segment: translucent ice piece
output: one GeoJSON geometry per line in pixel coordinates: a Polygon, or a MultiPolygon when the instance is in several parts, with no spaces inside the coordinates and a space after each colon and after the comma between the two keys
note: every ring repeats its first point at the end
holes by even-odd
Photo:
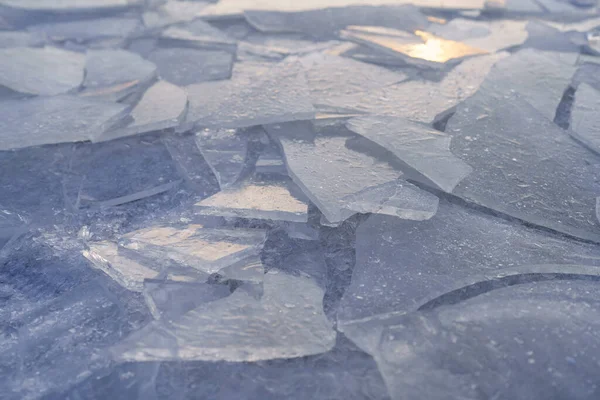
{"type": "Polygon", "coordinates": [[[233,61],[233,56],[230,52],[193,49],[185,48],[171,48],[165,49],[159,48],[148,54],[147,59],[151,61],[157,65],[161,78],[174,84],[183,86],[206,81],[229,79],[231,76],[233,61]]]}
{"type": "Polygon", "coordinates": [[[324,107],[343,112],[357,112],[404,117],[418,122],[430,123],[444,118],[451,112],[457,104],[475,93],[496,61],[506,57],[508,53],[499,53],[490,55],[472,58],[464,61],[451,71],[447,75],[441,82],[421,81],[410,81],[377,89],[334,98],[328,98],[315,106],[320,109],[324,107]]]}
{"type": "Polygon", "coordinates": [[[130,336],[112,348],[113,358],[125,361],[137,361],[198,360],[215,361],[219,360],[239,362],[299,357],[326,352],[334,346],[336,334],[322,311],[323,290],[309,277],[296,277],[273,269],[264,277],[264,294],[259,301],[240,288],[228,297],[199,307],[170,322],[156,321],[130,336]]]}
{"type": "Polygon", "coordinates": [[[486,276],[492,276],[506,269],[527,265],[551,263],[600,265],[600,250],[594,245],[567,239],[559,235],[551,235],[513,221],[508,221],[440,199],[439,207],[435,216],[427,221],[412,221],[381,215],[373,215],[358,227],[356,242],[356,261],[351,284],[345,292],[338,310],[338,319],[340,325],[390,318],[396,315],[414,311],[427,302],[443,294],[464,286],[465,282],[474,283],[486,276]]]}
{"type": "Polygon", "coordinates": [[[161,130],[178,126],[184,117],[187,107],[187,96],[184,90],[176,86],[164,81],[159,81],[152,86],[146,91],[141,99],[131,112],[132,122],[124,128],[113,130],[92,139],[96,142],[109,140],[154,131],[161,130]]]}
{"type": "Polygon", "coordinates": [[[225,50],[231,52],[235,52],[236,46],[236,41],[232,39],[216,28],[201,20],[195,20],[183,26],[176,26],[165,29],[162,33],[160,39],[160,43],[169,46],[190,47],[195,48],[206,49],[225,50]]]}
{"type": "Polygon", "coordinates": [[[358,213],[372,213],[396,216],[400,218],[420,221],[429,219],[435,215],[438,205],[438,198],[435,196],[405,181],[398,180],[366,189],[356,194],[345,197],[346,208],[358,213]]]}
{"type": "Polygon", "coordinates": [[[191,21],[197,18],[199,18],[201,10],[206,7],[206,2],[180,1],[169,0],[159,6],[156,10],[144,12],[142,16],[144,24],[148,29],[156,29],[177,23],[191,21]]]}
{"type": "Polygon", "coordinates": [[[17,47],[0,49],[0,84],[18,92],[37,95],[54,95],[73,91],[79,87],[84,79],[85,57],[81,54],[50,47],[40,48],[33,48],[17,47]]]}
{"type": "Polygon", "coordinates": [[[246,164],[248,149],[249,132],[233,129],[203,129],[195,134],[196,144],[200,150],[204,158],[210,166],[222,189],[233,185],[240,177],[245,168],[246,164]]]}
{"type": "Polygon", "coordinates": [[[53,41],[60,42],[68,40],[74,40],[79,42],[83,42],[96,39],[115,38],[125,38],[141,31],[142,27],[138,19],[130,18],[100,18],[89,20],[45,23],[31,26],[27,28],[30,32],[44,35],[53,41]]]}
{"type": "Polygon", "coordinates": [[[467,200],[537,225],[595,241],[600,240],[600,225],[595,215],[595,200],[600,190],[600,183],[596,178],[600,170],[600,158],[575,141],[517,94],[507,97],[483,89],[463,103],[449,122],[446,131],[452,136],[451,151],[466,162],[473,168],[473,172],[460,182],[452,193],[467,200]]]}
{"type": "Polygon", "coordinates": [[[491,52],[494,52],[523,44],[527,38],[528,34],[526,29],[527,21],[505,20],[479,21],[457,18],[443,25],[432,24],[428,31],[445,39],[459,41],[471,46],[491,52]]]}
{"type": "Polygon", "coordinates": [[[197,203],[196,207],[199,213],[205,215],[212,215],[228,217],[234,217],[302,222],[308,222],[308,205],[306,200],[290,190],[294,190],[290,181],[282,179],[276,180],[262,181],[258,180],[254,181],[249,180],[227,189],[197,203]]]}
{"type": "Polygon", "coordinates": [[[303,74],[297,64],[288,64],[284,63],[262,73],[249,76],[236,76],[235,71],[231,81],[212,82],[190,85],[186,87],[190,102],[188,114],[183,129],[193,126],[198,126],[224,128],[234,128],[299,120],[312,119],[316,113],[311,103],[309,91],[303,74]]]}
{"type": "Polygon", "coordinates": [[[130,290],[140,292],[143,290],[143,283],[145,279],[153,279],[159,276],[159,271],[150,268],[120,254],[116,243],[106,241],[91,244],[88,250],[84,250],[83,254],[91,263],[91,265],[105,273],[122,286],[130,290]]]}
{"type": "Polygon", "coordinates": [[[385,27],[403,29],[407,31],[412,31],[426,28],[429,24],[426,17],[414,5],[407,5],[397,6],[381,6],[377,7],[367,6],[355,6],[293,12],[271,11],[245,11],[244,16],[251,25],[260,31],[269,33],[278,32],[296,32],[320,38],[336,38],[339,30],[351,25],[375,25],[385,27]]]}
{"type": "Polygon", "coordinates": [[[406,31],[368,26],[350,26],[340,32],[340,36],[345,39],[370,47],[392,56],[398,56],[410,64],[421,66],[441,67],[446,62],[459,60],[470,56],[486,54],[485,50],[471,46],[465,43],[442,38],[425,31],[417,30],[413,34],[406,31]]]}
{"type": "Polygon", "coordinates": [[[259,156],[255,164],[255,172],[261,174],[271,174],[287,176],[287,170],[279,147],[273,142],[269,142],[259,156]]]}
{"type": "Polygon", "coordinates": [[[120,243],[123,248],[137,253],[140,257],[158,261],[162,265],[173,263],[178,265],[195,269],[208,274],[219,272],[224,268],[234,266],[239,263],[247,265],[246,261],[250,258],[254,259],[259,254],[265,240],[265,232],[260,230],[248,230],[240,229],[236,230],[204,228],[200,225],[191,225],[181,228],[169,226],[157,226],[132,232],[124,236],[120,243]]]}
{"type": "Polygon", "coordinates": [[[509,398],[530,397],[534,398],[545,397],[545,393],[556,393],[565,398],[593,399],[594,386],[592,382],[598,370],[594,354],[598,333],[598,318],[600,314],[600,300],[594,289],[598,285],[596,276],[584,276],[564,281],[525,282],[512,286],[499,288],[461,302],[438,308],[426,313],[419,313],[399,318],[392,323],[375,325],[370,329],[378,331],[370,348],[381,371],[392,399],[431,399],[491,397],[502,393],[501,397],[509,398]],[[548,381],[549,374],[555,378],[548,381]]]}
{"type": "Polygon", "coordinates": [[[423,125],[400,118],[390,117],[369,116],[354,118],[347,122],[347,127],[354,132],[366,138],[392,153],[408,167],[407,174],[417,173],[437,187],[447,192],[452,192],[456,185],[472,172],[472,168],[462,160],[454,155],[450,150],[451,136],[423,125]]]}
{"type": "Polygon", "coordinates": [[[0,149],[5,150],[24,147],[56,143],[85,141],[101,134],[108,128],[127,116],[127,105],[103,102],[66,95],[53,97],[42,97],[27,99],[2,101],[0,111],[0,149]]]}
{"type": "Polygon", "coordinates": [[[31,33],[24,31],[0,31],[0,48],[23,47],[30,47],[41,46],[44,42],[43,36],[31,33]]]}
{"type": "Polygon", "coordinates": [[[267,128],[269,134],[277,138],[282,146],[289,174],[294,181],[320,210],[330,223],[339,223],[356,213],[346,208],[344,198],[367,188],[385,183],[396,179],[402,174],[383,163],[379,162],[371,156],[351,150],[346,145],[347,137],[316,137],[313,143],[292,138],[286,135],[286,125],[272,126],[267,128]]]}
{"type": "Polygon", "coordinates": [[[578,88],[575,94],[575,98],[571,112],[571,134],[590,148],[600,154],[600,119],[598,113],[600,109],[600,92],[583,82],[578,88]]]}
{"type": "Polygon", "coordinates": [[[145,280],[143,293],[146,301],[153,316],[158,320],[162,317],[171,318],[177,317],[203,304],[218,300],[228,296],[230,292],[229,288],[225,285],[209,284],[197,282],[183,282],[159,280],[145,280]]]}
{"type": "Polygon", "coordinates": [[[332,7],[363,6],[391,6],[408,5],[412,4],[418,7],[429,8],[437,8],[451,10],[460,10],[481,9],[485,7],[486,0],[455,0],[451,2],[443,0],[325,0],[308,0],[300,2],[274,2],[271,0],[222,0],[216,4],[207,6],[201,13],[206,17],[212,17],[210,18],[229,16],[240,15],[247,10],[264,10],[288,12],[292,12],[312,10],[320,10],[332,7]]]}
{"type": "Polygon", "coordinates": [[[553,120],[558,106],[565,91],[568,87],[576,70],[575,64],[578,56],[571,53],[563,53],[547,52],[530,49],[524,49],[500,61],[492,69],[482,85],[487,89],[496,92],[498,96],[503,95],[508,95],[513,92],[517,92],[547,118],[553,120]]]}
{"type": "Polygon", "coordinates": [[[30,11],[55,12],[79,12],[124,9],[135,5],[139,5],[143,2],[140,0],[89,0],[85,1],[77,0],[62,0],[58,1],[52,0],[0,0],[0,4],[8,7],[30,11]]]}
{"type": "Polygon", "coordinates": [[[402,82],[409,78],[401,72],[393,72],[381,67],[341,57],[323,54],[313,54],[299,59],[305,71],[305,75],[308,83],[313,101],[319,103],[321,98],[337,97],[357,92],[372,90],[402,82]]]}
{"type": "Polygon", "coordinates": [[[83,83],[84,87],[82,95],[104,98],[108,100],[119,100],[131,93],[148,84],[156,75],[156,67],[153,63],[143,59],[137,54],[123,50],[92,50],[87,52],[86,67],[86,76],[83,83]]]}

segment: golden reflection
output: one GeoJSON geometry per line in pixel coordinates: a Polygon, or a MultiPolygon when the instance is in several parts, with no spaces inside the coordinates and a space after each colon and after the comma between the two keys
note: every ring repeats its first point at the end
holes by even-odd
{"type": "Polygon", "coordinates": [[[369,46],[369,45],[417,59],[434,62],[444,63],[450,60],[476,55],[489,53],[484,50],[470,46],[462,42],[444,39],[427,32],[418,30],[414,32],[414,35],[407,32],[386,28],[359,26],[350,26],[341,32],[342,37],[369,46]]]}
{"type": "Polygon", "coordinates": [[[428,16],[427,19],[430,22],[440,24],[442,25],[447,23],[447,21],[446,19],[432,16],[428,16]]]}

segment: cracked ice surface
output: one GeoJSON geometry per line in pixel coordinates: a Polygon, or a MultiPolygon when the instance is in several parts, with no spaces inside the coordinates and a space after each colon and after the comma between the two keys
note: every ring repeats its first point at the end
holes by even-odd
{"type": "Polygon", "coordinates": [[[0,0],[0,399],[296,400],[599,399],[598,292],[600,281],[600,10],[593,0],[0,0]]]}

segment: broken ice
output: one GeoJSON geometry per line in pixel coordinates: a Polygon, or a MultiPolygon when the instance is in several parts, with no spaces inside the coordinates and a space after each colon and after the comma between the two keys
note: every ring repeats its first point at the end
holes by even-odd
{"type": "Polygon", "coordinates": [[[323,292],[310,277],[297,277],[272,269],[264,278],[264,293],[260,299],[256,299],[242,287],[226,298],[202,305],[171,321],[156,321],[127,338],[123,342],[112,348],[112,354],[116,359],[125,361],[194,360],[254,361],[298,357],[326,352],[334,346],[336,333],[322,311],[323,292]]]}
{"type": "Polygon", "coordinates": [[[571,122],[571,130],[574,136],[579,140],[584,143],[590,148],[600,154],[600,120],[598,116],[598,110],[600,110],[600,92],[583,82],[578,88],[575,94],[575,99],[572,107],[571,122]]]}
{"type": "Polygon", "coordinates": [[[0,85],[7,87],[18,92],[36,95],[53,95],[75,91],[81,84],[84,78],[85,58],[82,54],[51,47],[35,48],[16,47],[0,49],[0,85]]]}
{"type": "Polygon", "coordinates": [[[158,48],[148,54],[147,59],[156,64],[161,78],[174,84],[184,86],[207,81],[230,79],[233,62],[233,56],[230,52],[184,48],[158,48]]]}

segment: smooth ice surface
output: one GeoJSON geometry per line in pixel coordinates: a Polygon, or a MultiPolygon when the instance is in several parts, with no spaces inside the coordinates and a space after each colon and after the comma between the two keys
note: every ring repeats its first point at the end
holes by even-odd
{"type": "Polygon", "coordinates": [[[474,169],[451,193],[467,200],[535,224],[594,241],[600,240],[600,226],[594,211],[596,198],[600,190],[600,158],[575,141],[518,95],[506,98],[484,89],[461,105],[449,122],[445,132],[452,136],[451,151],[474,169]]]}
{"type": "Polygon", "coordinates": [[[62,22],[54,22],[34,25],[27,28],[29,32],[46,35],[49,39],[59,42],[67,40],[73,40],[81,42],[97,39],[114,38],[125,38],[141,31],[142,27],[140,21],[134,18],[100,18],[90,20],[62,22]]]}
{"type": "Polygon", "coordinates": [[[250,259],[254,260],[262,248],[265,238],[265,232],[261,230],[247,230],[241,229],[235,230],[206,228],[198,224],[194,224],[182,227],[170,226],[157,226],[146,228],[124,235],[120,243],[121,247],[134,253],[139,257],[164,268],[174,266],[192,268],[207,274],[215,273],[227,267],[234,266],[240,262],[247,266],[246,260],[250,259]]]}
{"type": "Polygon", "coordinates": [[[571,127],[572,134],[595,152],[600,153],[600,116],[598,112],[600,109],[600,91],[584,83],[579,85],[575,94],[575,98],[571,112],[571,127]]]}
{"type": "Polygon", "coordinates": [[[494,52],[523,44],[528,37],[528,33],[526,29],[527,21],[505,20],[489,21],[476,21],[460,18],[456,18],[443,25],[433,24],[428,28],[429,32],[445,39],[459,41],[471,46],[491,52],[494,52]]]}
{"type": "Polygon", "coordinates": [[[41,97],[26,99],[1,101],[0,110],[0,149],[5,150],[46,144],[83,141],[89,140],[101,134],[111,126],[125,117],[128,108],[126,105],[103,102],[65,95],[52,97],[41,97]]]}
{"type": "Polygon", "coordinates": [[[182,48],[159,48],[148,54],[147,59],[156,64],[161,78],[174,84],[184,86],[206,81],[229,79],[231,76],[233,61],[233,56],[230,52],[182,48]]]}
{"type": "Polygon", "coordinates": [[[411,31],[426,28],[429,24],[426,17],[414,5],[388,6],[380,6],[374,7],[368,6],[358,6],[331,8],[320,10],[312,10],[291,12],[273,11],[257,11],[249,10],[244,13],[245,18],[252,26],[261,31],[270,33],[277,32],[294,32],[303,33],[318,38],[336,38],[339,30],[351,25],[374,25],[411,31]]]}
{"type": "Polygon", "coordinates": [[[394,84],[401,83],[409,78],[401,72],[393,72],[381,67],[337,56],[324,54],[312,54],[298,59],[303,67],[312,98],[315,103],[321,103],[327,99],[359,92],[377,89],[394,84]]]}
{"type": "Polygon", "coordinates": [[[186,90],[190,101],[185,127],[194,126],[229,128],[234,128],[299,120],[314,118],[315,112],[310,100],[310,95],[305,78],[298,65],[284,63],[265,70],[260,70],[253,76],[232,77],[229,81],[203,83],[186,86],[186,90]]]}
{"type": "Polygon", "coordinates": [[[371,116],[354,118],[347,122],[347,127],[352,131],[364,137],[390,152],[407,166],[406,174],[420,174],[423,179],[430,181],[433,185],[447,192],[452,192],[456,185],[472,172],[473,168],[450,152],[451,136],[428,127],[402,118],[371,116]]]}
{"type": "Polygon", "coordinates": [[[73,91],[80,86],[84,78],[85,56],[81,54],[51,47],[35,48],[16,47],[0,49],[0,85],[7,87],[18,92],[36,95],[54,95],[73,91]]]}
{"type": "Polygon", "coordinates": [[[483,85],[486,89],[493,91],[499,96],[508,96],[512,93],[517,92],[549,120],[553,120],[558,106],[566,89],[568,88],[576,69],[575,64],[578,57],[571,53],[562,53],[548,52],[530,49],[524,49],[500,61],[492,68],[483,85]]]}
{"type": "Polygon", "coordinates": [[[368,188],[392,181],[398,178],[402,173],[368,155],[349,149],[346,144],[348,137],[340,136],[317,136],[313,142],[296,138],[285,134],[289,129],[284,124],[277,126],[268,127],[268,133],[277,139],[282,146],[289,174],[294,181],[320,210],[330,223],[340,223],[356,212],[345,208],[344,198],[368,188]]]}
{"type": "Polygon", "coordinates": [[[445,63],[458,61],[466,57],[487,54],[485,50],[465,44],[467,43],[441,38],[426,31],[416,30],[414,33],[395,29],[367,26],[350,26],[339,33],[341,37],[350,41],[366,46],[390,56],[397,56],[408,64],[417,66],[439,68],[445,63]]]}
{"type": "Polygon", "coordinates": [[[239,129],[212,129],[206,128],[195,133],[195,141],[197,146],[217,179],[219,185],[222,189],[231,186],[239,180],[242,173],[245,169],[248,156],[248,144],[251,133],[247,131],[239,129]]]}
{"type": "Polygon", "coordinates": [[[156,75],[156,67],[152,62],[145,60],[137,54],[128,51],[120,50],[91,50],[87,52],[86,59],[86,75],[83,84],[84,87],[82,95],[103,98],[110,100],[118,100],[127,95],[148,84],[156,75]]]}
{"type": "Polygon", "coordinates": [[[422,81],[410,81],[373,90],[361,92],[334,98],[329,98],[314,105],[318,108],[324,107],[345,112],[351,111],[374,114],[403,117],[419,122],[430,123],[442,118],[452,111],[457,104],[474,94],[482,83],[493,65],[499,60],[507,56],[507,53],[498,53],[492,55],[477,57],[466,60],[452,70],[440,82],[422,81]]]}
{"type": "Polygon", "coordinates": [[[326,352],[334,347],[336,334],[322,311],[323,292],[310,277],[294,276],[273,269],[264,277],[264,295],[257,300],[243,288],[239,288],[230,296],[199,307],[171,321],[155,321],[111,349],[113,356],[120,360],[140,361],[195,360],[254,361],[298,357],[326,352]]]}
{"type": "Polygon", "coordinates": [[[95,141],[101,141],[110,140],[142,133],[172,128],[178,126],[184,118],[187,106],[187,97],[184,90],[165,81],[159,81],[150,87],[144,94],[139,102],[133,109],[130,115],[134,120],[124,128],[113,130],[92,139],[95,141]]]}
{"type": "Polygon", "coordinates": [[[399,180],[398,181],[386,183],[378,186],[368,188],[362,191],[344,198],[347,208],[358,213],[369,213],[390,215],[405,219],[416,220],[418,221],[430,219],[437,211],[439,198],[405,181],[399,180]]]}
{"type": "Polygon", "coordinates": [[[442,200],[435,216],[426,221],[410,221],[383,215],[374,215],[358,227],[356,243],[357,260],[351,284],[344,294],[338,313],[340,324],[350,324],[355,321],[368,324],[370,320],[390,318],[394,315],[413,311],[431,299],[507,269],[528,265],[552,263],[600,265],[598,257],[600,250],[594,245],[574,241],[501,219],[442,200]]]}
{"type": "Polygon", "coordinates": [[[215,194],[195,204],[199,214],[229,217],[234,217],[301,222],[307,222],[308,206],[307,202],[289,180],[283,178],[276,180],[247,180],[215,194]]]}
{"type": "Polygon", "coordinates": [[[491,397],[506,399],[522,397],[541,398],[553,397],[563,398],[594,399],[597,393],[594,378],[598,372],[598,318],[600,314],[600,302],[595,290],[597,280],[574,277],[570,280],[527,283],[498,289],[447,307],[440,307],[430,312],[398,318],[393,324],[380,327],[376,339],[377,344],[370,348],[389,390],[391,399],[433,399],[491,397]]]}

